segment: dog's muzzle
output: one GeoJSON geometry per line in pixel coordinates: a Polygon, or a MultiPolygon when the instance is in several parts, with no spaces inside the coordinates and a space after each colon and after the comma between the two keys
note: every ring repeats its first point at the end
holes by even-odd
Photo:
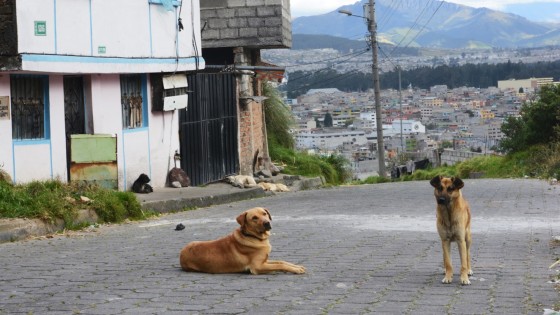
{"type": "Polygon", "coordinates": [[[271,230],[272,226],[271,228],[271,223],[269,222],[264,222],[263,224],[264,228],[268,231],[269,230],[271,230]]]}
{"type": "Polygon", "coordinates": [[[437,198],[437,203],[441,205],[445,205],[449,203],[448,199],[444,197],[441,197],[437,198]]]}

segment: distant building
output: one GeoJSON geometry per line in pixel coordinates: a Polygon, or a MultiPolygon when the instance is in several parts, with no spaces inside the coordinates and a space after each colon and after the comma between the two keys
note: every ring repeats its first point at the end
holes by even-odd
{"type": "Polygon", "coordinates": [[[411,120],[402,120],[398,119],[393,121],[392,126],[393,131],[396,132],[400,133],[401,129],[401,122],[402,124],[402,133],[404,134],[417,133],[424,133],[426,132],[425,127],[423,124],[417,121],[411,120]]]}
{"type": "Polygon", "coordinates": [[[314,131],[302,131],[296,135],[296,147],[300,149],[310,148],[327,149],[334,149],[346,142],[349,143],[361,145],[365,145],[367,141],[364,131],[360,130],[353,131],[323,130],[316,130],[314,131]]]}
{"type": "Polygon", "coordinates": [[[554,83],[552,76],[547,78],[535,78],[516,80],[517,79],[505,80],[498,80],[498,88],[502,90],[512,89],[518,91],[521,87],[525,91],[533,91],[545,85],[554,83]]]}
{"type": "Polygon", "coordinates": [[[305,94],[307,95],[311,95],[321,93],[326,94],[330,94],[341,93],[341,91],[335,88],[326,88],[324,89],[311,89],[305,94]]]}
{"type": "Polygon", "coordinates": [[[313,119],[304,119],[298,121],[298,125],[300,130],[309,130],[317,128],[317,122],[313,119]]]}
{"type": "Polygon", "coordinates": [[[447,85],[435,85],[430,88],[430,93],[435,94],[446,94],[448,90],[448,89],[447,85]]]}
{"type": "Polygon", "coordinates": [[[435,97],[426,97],[421,100],[423,106],[430,107],[441,107],[443,104],[443,99],[442,99],[435,97]]]}
{"type": "Polygon", "coordinates": [[[337,116],[332,116],[333,127],[343,127],[348,121],[352,121],[354,118],[354,116],[348,115],[339,115],[337,116]]]}

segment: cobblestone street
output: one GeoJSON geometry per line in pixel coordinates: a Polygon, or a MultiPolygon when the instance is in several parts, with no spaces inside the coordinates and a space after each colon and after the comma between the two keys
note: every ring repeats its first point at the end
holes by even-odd
{"type": "Polygon", "coordinates": [[[470,286],[461,286],[458,281],[459,257],[456,245],[451,246],[455,273],[453,284],[443,284],[441,247],[435,224],[435,203],[432,187],[425,181],[329,188],[278,194],[274,196],[166,215],[152,220],[100,227],[94,231],[19,242],[0,244],[0,314],[543,314],[544,309],[560,308],[560,296],[551,280],[557,277],[560,266],[551,271],[549,267],[560,255],[560,245],[551,240],[560,234],[560,186],[550,186],[546,181],[466,179],[463,194],[472,207],[473,269],[470,286]],[[214,239],[230,233],[238,226],[234,219],[240,212],[255,206],[267,207],[272,214],[271,259],[280,259],[304,265],[308,271],[304,275],[282,274],[259,275],[237,274],[215,275],[182,272],[179,266],[178,253],[189,241],[214,239]],[[187,227],[181,231],[173,230],[179,222],[187,227]]]}

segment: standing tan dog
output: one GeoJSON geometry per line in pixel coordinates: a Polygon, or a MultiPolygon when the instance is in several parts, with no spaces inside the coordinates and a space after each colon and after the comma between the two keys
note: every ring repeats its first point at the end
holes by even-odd
{"type": "Polygon", "coordinates": [[[461,284],[466,285],[470,285],[469,276],[473,274],[470,263],[471,258],[470,255],[471,235],[470,226],[471,216],[469,204],[462,196],[461,190],[464,186],[463,181],[457,177],[450,177],[436,176],[429,183],[435,188],[434,193],[437,203],[437,228],[442,244],[445,273],[442,283],[451,283],[453,276],[453,270],[451,262],[450,247],[450,242],[457,241],[461,262],[461,269],[460,276],[461,284]]]}
{"type": "Polygon", "coordinates": [[[269,240],[271,225],[271,216],[268,210],[257,206],[242,213],[236,219],[241,226],[230,234],[222,238],[211,241],[195,241],[186,245],[180,253],[180,263],[183,270],[210,273],[230,273],[249,272],[253,274],[262,274],[279,271],[301,274],[305,273],[305,267],[282,261],[272,261],[268,260],[271,247],[269,240]]]}

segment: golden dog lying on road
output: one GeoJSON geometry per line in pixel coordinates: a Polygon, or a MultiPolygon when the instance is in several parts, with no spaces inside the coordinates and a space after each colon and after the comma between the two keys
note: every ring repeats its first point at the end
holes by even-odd
{"type": "Polygon", "coordinates": [[[442,281],[444,283],[451,283],[453,276],[453,270],[451,262],[450,249],[450,243],[454,241],[457,242],[460,256],[461,264],[460,278],[461,284],[466,285],[470,284],[469,276],[473,274],[471,267],[470,260],[471,233],[470,226],[471,216],[469,204],[462,196],[461,190],[464,186],[463,181],[457,177],[450,177],[436,176],[429,182],[434,188],[434,193],[437,203],[437,228],[442,244],[445,275],[442,281]]]}
{"type": "Polygon", "coordinates": [[[236,220],[241,225],[234,232],[222,238],[211,241],[195,241],[186,245],[180,253],[180,263],[183,270],[210,273],[230,273],[249,272],[253,274],[263,274],[278,271],[290,272],[297,274],[305,273],[305,267],[282,261],[272,261],[268,260],[271,247],[269,240],[272,220],[268,209],[257,207],[248,210],[239,215],[236,220]]]}

